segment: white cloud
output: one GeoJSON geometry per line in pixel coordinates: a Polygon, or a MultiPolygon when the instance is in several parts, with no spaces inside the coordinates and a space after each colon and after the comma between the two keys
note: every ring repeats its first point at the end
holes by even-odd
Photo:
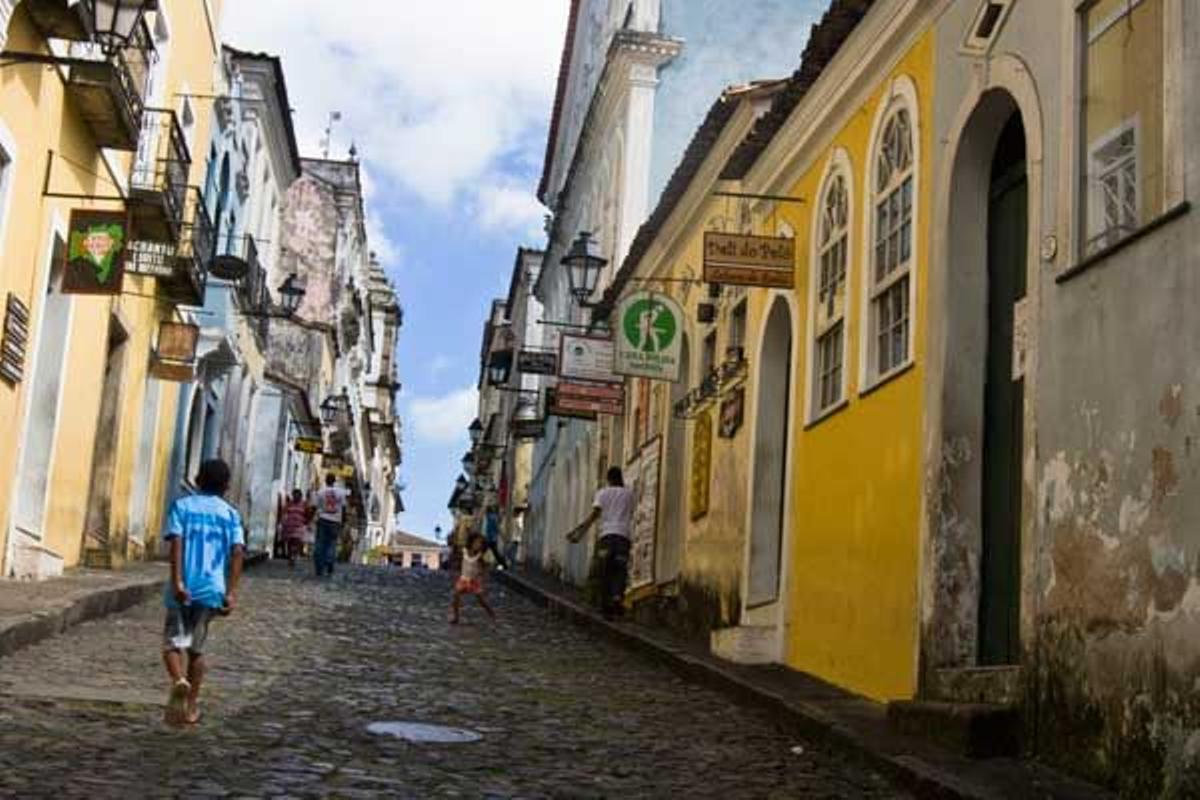
{"type": "Polygon", "coordinates": [[[443,354],[438,354],[430,361],[429,370],[431,377],[436,378],[454,366],[456,360],[443,354]]]}
{"type": "MultiPolygon", "coordinates": [[[[520,168],[543,142],[530,132],[544,129],[550,113],[568,3],[558,0],[459,0],[447,4],[405,0],[240,0],[226,3],[224,37],[232,46],[282,55],[302,149],[315,155],[330,111],[343,113],[334,133],[333,157],[344,157],[351,139],[381,179],[398,183],[430,203],[445,208],[465,194],[473,199],[483,178],[511,163],[520,168]]],[[[497,210],[497,220],[512,220],[518,206],[514,199],[497,210]]],[[[520,220],[531,215],[526,201],[520,220]]]]}
{"type": "Polygon", "coordinates": [[[480,224],[486,229],[515,232],[536,241],[543,230],[546,209],[536,198],[532,190],[509,183],[497,185],[485,185],[479,191],[478,195],[480,224]]]}
{"type": "Polygon", "coordinates": [[[478,395],[475,386],[470,386],[439,397],[414,397],[409,404],[410,425],[417,439],[423,443],[440,444],[452,444],[465,437],[468,427],[476,416],[478,407],[478,395]]]}

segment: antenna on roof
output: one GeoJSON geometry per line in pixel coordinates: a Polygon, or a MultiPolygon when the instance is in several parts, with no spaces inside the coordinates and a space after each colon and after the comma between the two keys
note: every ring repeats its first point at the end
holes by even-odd
{"type": "Polygon", "coordinates": [[[332,140],[332,136],[335,123],[341,121],[342,116],[340,111],[331,111],[328,116],[327,124],[322,141],[323,157],[327,160],[330,155],[332,140]]]}

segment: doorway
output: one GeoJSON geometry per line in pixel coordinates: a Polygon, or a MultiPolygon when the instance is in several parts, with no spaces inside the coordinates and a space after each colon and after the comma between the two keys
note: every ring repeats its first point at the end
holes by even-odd
{"type": "Polygon", "coordinates": [[[663,535],[656,573],[659,583],[668,583],[677,579],[679,575],[688,521],[688,511],[686,457],[687,422],[674,416],[674,407],[687,395],[690,384],[690,352],[687,338],[683,337],[680,350],[681,370],[680,381],[671,385],[670,396],[666,459],[671,466],[665,470],[665,501],[663,535]]]}
{"type": "Polygon", "coordinates": [[[56,439],[66,352],[70,329],[71,297],[61,292],[62,265],[65,260],[65,240],[56,234],[51,249],[51,264],[36,342],[36,358],[26,415],[23,453],[17,483],[14,514],[14,527],[37,540],[43,539],[44,518],[56,439]]]}
{"type": "Polygon", "coordinates": [[[982,467],[982,544],[980,566],[979,657],[981,666],[1019,663],[1020,545],[1023,448],[1024,378],[1013,375],[1015,307],[1026,295],[1028,204],[1025,133],[1020,114],[1013,113],[1003,128],[992,162],[988,202],[987,265],[987,336],[982,467]]]}
{"type": "Polygon", "coordinates": [[[789,431],[792,339],[791,315],[786,301],[778,296],[771,307],[765,330],[759,365],[754,462],[747,608],[772,604],[779,599],[785,517],[787,460],[789,431]]]}
{"type": "Polygon", "coordinates": [[[107,551],[111,542],[111,519],[113,486],[119,437],[120,413],[124,369],[127,351],[128,334],[115,317],[110,317],[104,375],[102,386],[100,410],[94,443],[92,470],[84,532],[84,549],[96,548],[107,551]]]}

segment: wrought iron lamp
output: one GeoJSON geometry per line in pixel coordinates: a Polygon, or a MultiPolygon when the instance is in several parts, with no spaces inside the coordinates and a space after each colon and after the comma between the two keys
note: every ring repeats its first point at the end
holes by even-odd
{"type": "Polygon", "coordinates": [[[512,368],[513,354],[511,350],[504,350],[492,352],[489,362],[489,382],[492,387],[499,387],[508,383],[512,368]]]}
{"type": "Polygon", "coordinates": [[[477,417],[471,424],[468,429],[470,440],[473,445],[478,445],[482,438],[484,429],[482,423],[477,417]]]}
{"type": "Polygon", "coordinates": [[[284,313],[289,317],[295,314],[306,294],[306,282],[292,272],[279,288],[280,300],[284,313]]]}
{"type": "Polygon", "coordinates": [[[588,231],[581,231],[568,252],[561,260],[562,265],[567,268],[570,293],[580,307],[590,307],[589,299],[595,291],[601,270],[608,264],[608,260],[600,255],[599,244],[588,231]]]}
{"type": "Polygon", "coordinates": [[[94,40],[99,44],[106,55],[111,55],[128,47],[146,12],[157,10],[159,0],[92,0],[92,31],[94,40]]]}

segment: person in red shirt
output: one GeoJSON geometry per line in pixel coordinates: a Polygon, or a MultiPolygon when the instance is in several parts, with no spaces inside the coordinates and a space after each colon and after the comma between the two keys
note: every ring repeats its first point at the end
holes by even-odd
{"type": "Polygon", "coordinates": [[[304,501],[303,494],[299,489],[294,489],[291,498],[284,506],[281,516],[281,531],[285,544],[288,559],[290,568],[294,568],[296,560],[303,545],[304,535],[312,516],[312,508],[304,501]]]}

